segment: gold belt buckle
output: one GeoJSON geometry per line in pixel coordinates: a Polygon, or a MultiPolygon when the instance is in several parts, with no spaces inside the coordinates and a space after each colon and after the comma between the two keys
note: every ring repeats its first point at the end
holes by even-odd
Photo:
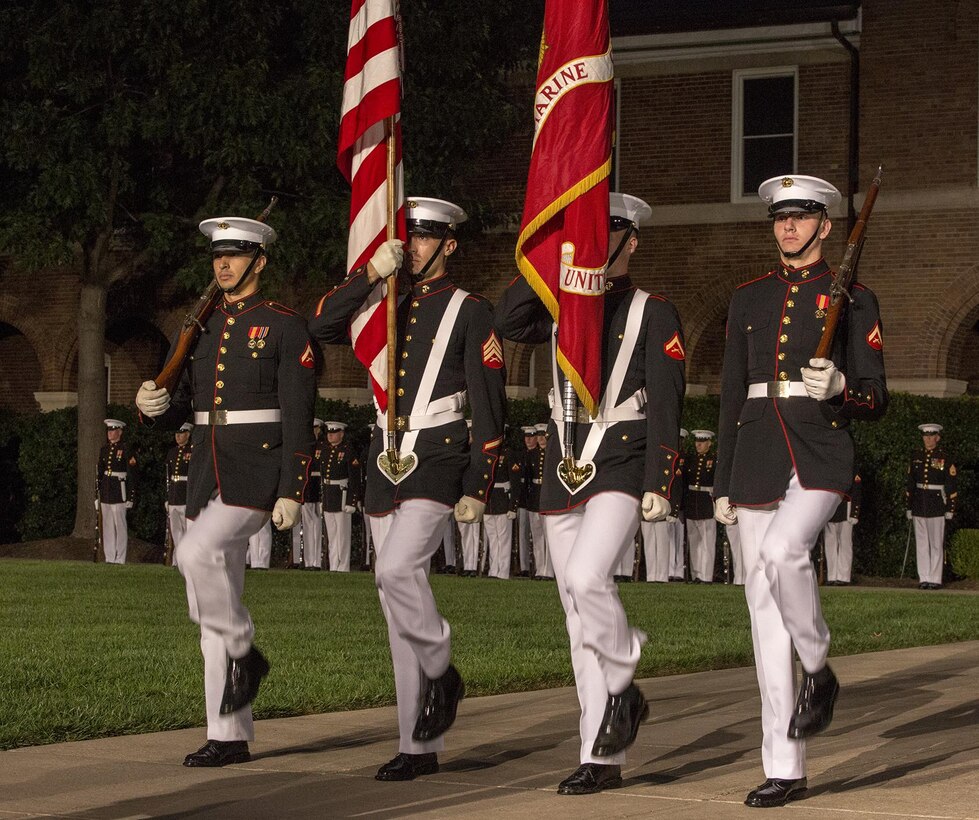
{"type": "Polygon", "coordinates": [[[215,426],[223,426],[228,425],[227,410],[211,410],[208,415],[208,424],[215,426]]]}
{"type": "Polygon", "coordinates": [[[767,396],[770,398],[786,398],[790,396],[790,383],[786,381],[767,382],[767,396]]]}

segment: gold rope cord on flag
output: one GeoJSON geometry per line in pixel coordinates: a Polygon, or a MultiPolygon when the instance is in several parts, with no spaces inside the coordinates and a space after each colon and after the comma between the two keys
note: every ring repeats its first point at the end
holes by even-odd
{"type": "MultiPolygon", "coordinates": [[[[579,181],[544,208],[521,232],[518,238],[515,257],[518,269],[547,308],[555,323],[559,324],[559,304],[531,261],[523,252],[523,246],[543,225],[579,197],[609,176],[611,164],[611,155],[603,164],[579,181]]],[[[558,363],[567,378],[574,386],[590,414],[594,415],[597,409],[597,399],[585,387],[581,376],[558,348],[558,363]]]]}

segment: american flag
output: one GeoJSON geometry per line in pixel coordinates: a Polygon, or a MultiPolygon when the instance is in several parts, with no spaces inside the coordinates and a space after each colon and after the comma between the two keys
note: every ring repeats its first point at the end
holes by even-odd
{"type": "MultiPolygon", "coordinates": [[[[385,121],[393,117],[396,158],[394,193],[396,217],[396,238],[406,239],[401,151],[400,106],[401,100],[401,55],[399,21],[396,0],[352,0],[337,158],[338,168],[352,187],[347,260],[347,271],[351,272],[367,263],[379,245],[387,239],[387,157],[385,121]]],[[[387,334],[384,302],[387,283],[376,288],[351,321],[350,332],[354,352],[370,374],[375,396],[382,411],[386,410],[387,354],[387,334]]]]}

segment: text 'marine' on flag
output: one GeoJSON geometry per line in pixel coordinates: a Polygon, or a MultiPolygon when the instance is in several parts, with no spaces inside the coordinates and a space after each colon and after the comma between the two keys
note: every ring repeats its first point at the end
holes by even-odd
{"type": "Polygon", "coordinates": [[[558,326],[558,362],[566,377],[572,382],[584,406],[594,415],[601,388],[601,338],[609,228],[609,202],[608,179],[611,163],[613,75],[606,0],[547,0],[534,105],[535,135],[516,259],[518,268],[547,307],[558,326]]]}
{"type": "MultiPolygon", "coordinates": [[[[401,101],[401,54],[399,22],[396,0],[352,0],[337,159],[339,170],[352,186],[347,261],[348,274],[367,263],[379,245],[387,239],[387,156],[385,120],[393,117],[396,154],[394,197],[396,220],[396,238],[406,240],[401,147],[400,109],[401,101]]],[[[387,336],[385,302],[387,282],[373,289],[367,300],[351,320],[350,331],[354,353],[370,372],[374,393],[382,412],[387,408],[387,336]]]]}

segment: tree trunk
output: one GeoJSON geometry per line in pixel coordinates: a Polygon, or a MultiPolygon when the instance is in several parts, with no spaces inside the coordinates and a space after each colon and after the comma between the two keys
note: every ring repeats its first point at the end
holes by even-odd
{"type": "Polygon", "coordinates": [[[72,537],[93,538],[95,534],[95,514],[94,505],[97,462],[100,449],[106,438],[104,422],[107,386],[104,361],[107,293],[107,285],[82,281],[78,315],[78,359],[77,390],[78,394],[76,515],[72,537]]]}

